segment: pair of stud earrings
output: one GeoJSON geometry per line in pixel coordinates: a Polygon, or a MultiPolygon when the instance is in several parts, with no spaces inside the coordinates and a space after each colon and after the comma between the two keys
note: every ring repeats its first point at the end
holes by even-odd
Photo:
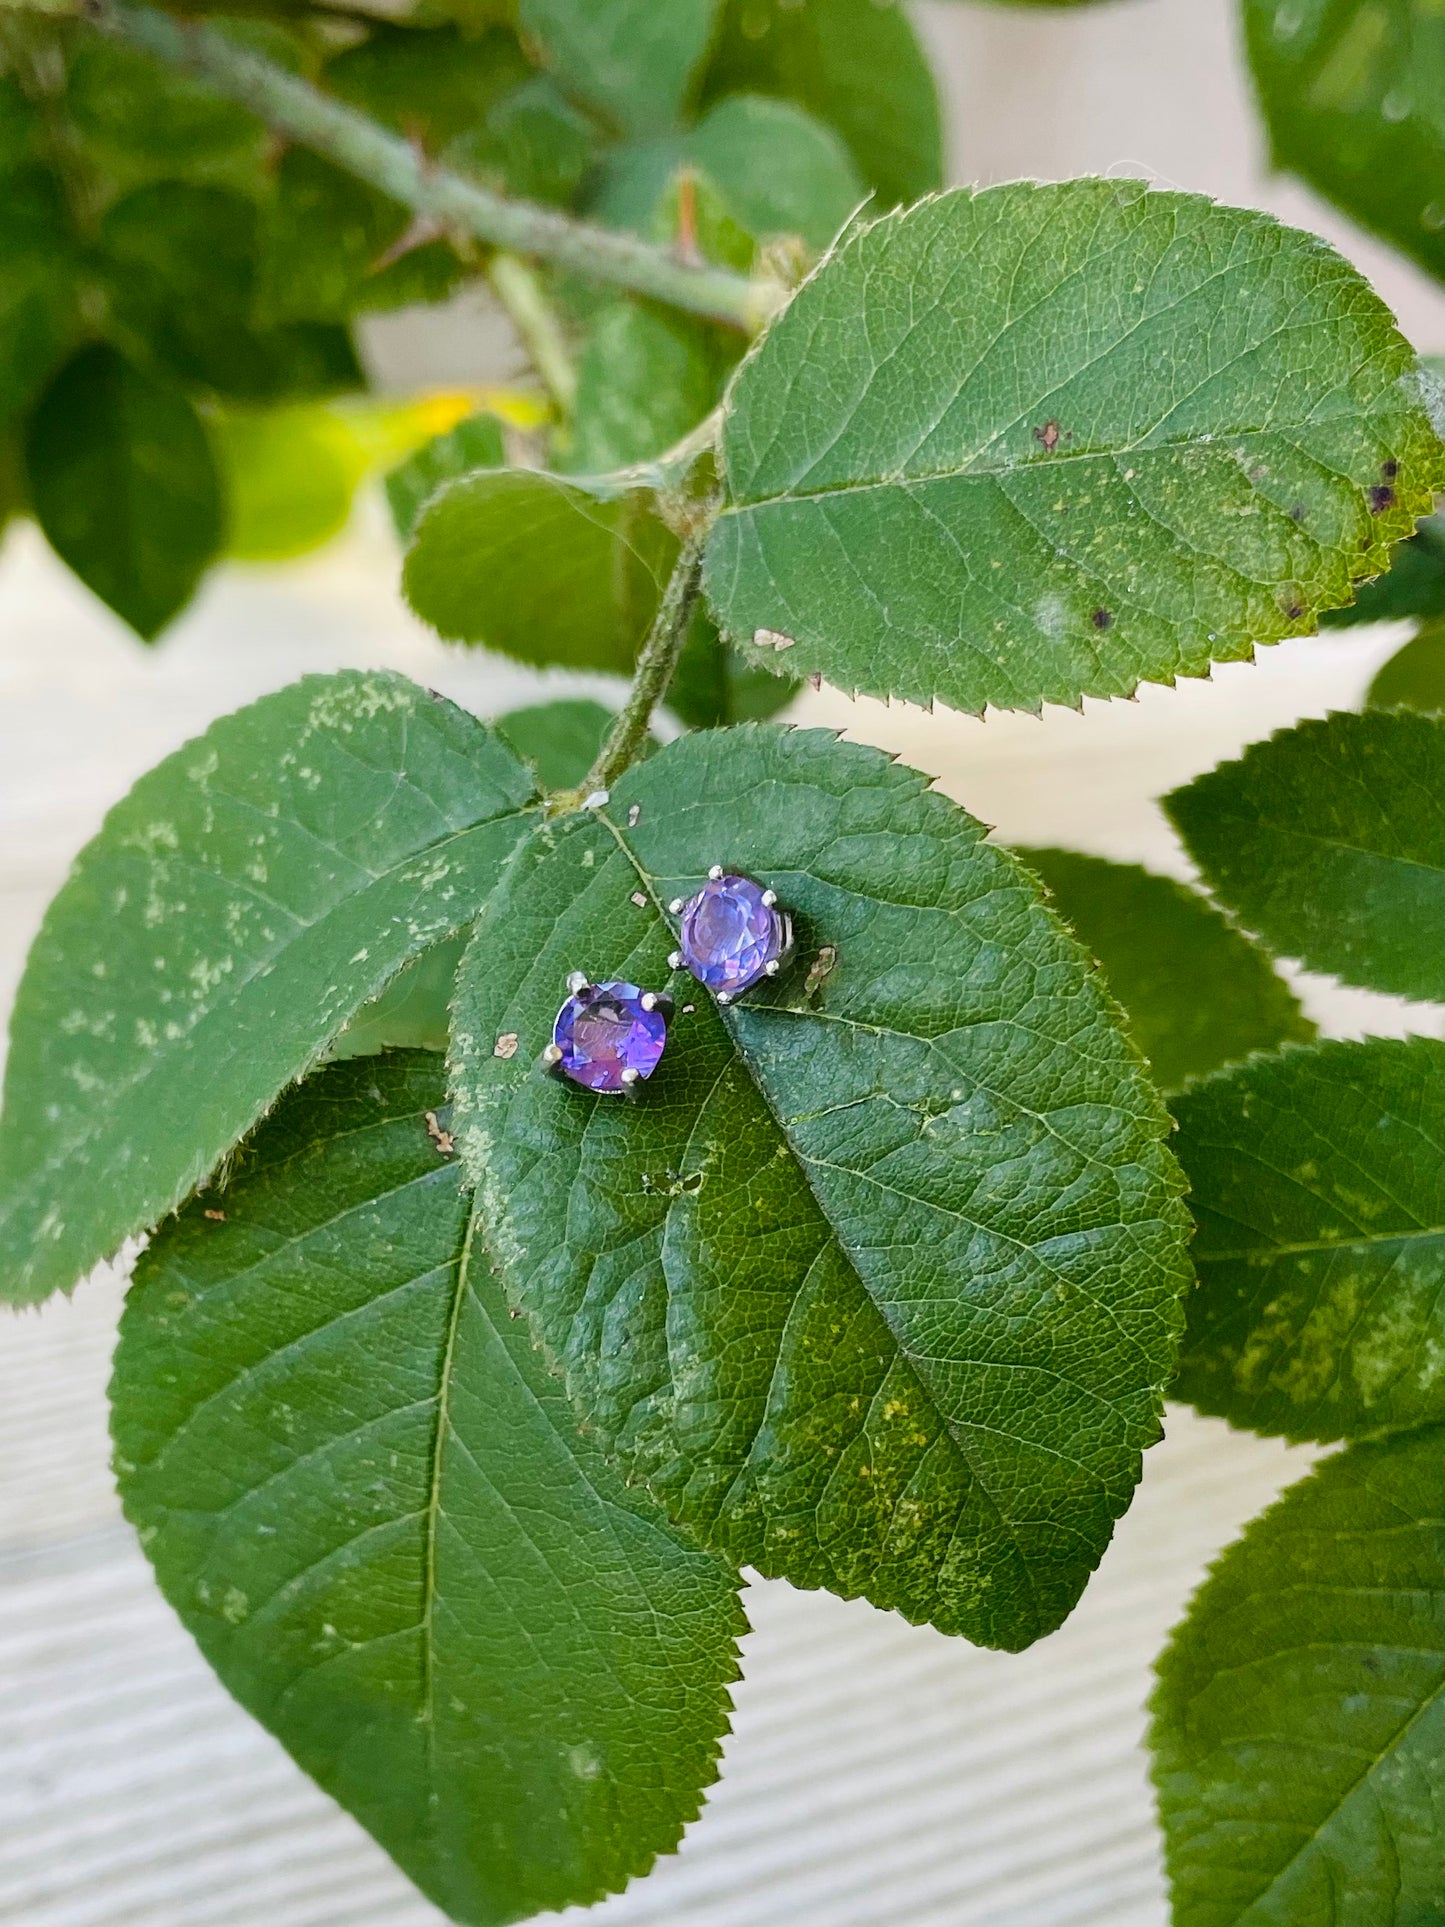
{"type": "MultiPolygon", "coordinates": [[[[748,877],[714,865],[702,889],[689,899],[674,899],[668,910],[681,919],[681,946],[668,957],[670,969],[685,968],[726,1007],[758,984],[779,975],[794,958],[792,919],[772,891],[748,877]]],[[[593,983],[580,971],[567,977],[568,997],[557,1014],[552,1041],[541,1055],[545,1070],[594,1092],[635,1096],[642,1082],[654,1073],[663,1055],[674,1006],[672,997],[617,980],[593,983]]]]}

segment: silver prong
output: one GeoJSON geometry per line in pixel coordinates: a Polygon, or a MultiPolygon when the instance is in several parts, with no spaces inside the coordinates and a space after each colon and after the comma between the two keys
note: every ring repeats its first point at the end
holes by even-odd
{"type": "Polygon", "coordinates": [[[544,1066],[550,1069],[559,1063],[564,1055],[560,1046],[553,1042],[545,1047],[541,1054],[541,1060],[544,1066]]]}
{"type": "Polygon", "coordinates": [[[633,1090],[640,1081],[640,1073],[634,1066],[622,1071],[620,1078],[621,1084],[625,1090],[633,1090]]]}
{"type": "Polygon", "coordinates": [[[723,877],[724,871],[721,865],[715,864],[709,868],[708,875],[709,880],[717,881],[723,877]]]}
{"type": "Polygon", "coordinates": [[[573,971],[566,977],[566,988],[571,995],[577,995],[590,987],[590,981],[586,973],[581,971],[573,971]]]}
{"type": "Polygon", "coordinates": [[[775,891],[771,889],[766,889],[762,894],[761,901],[764,906],[768,908],[774,907],[777,903],[778,899],[775,891]]]}
{"type": "Polygon", "coordinates": [[[682,967],[683,957],[681,951],[675,950],[669,953],[667,961],[669,969],[675,971],[682,967]]]}
{"type": "Polygon", "coordinates": [[[728,1006],[733,1002],[733,998],[732,994],[725,991],[719,991],[716,1000],[720,1006],[728,1006]]]}
{"type": "Polygon", "coordinates": [[[668,907],[670,914],[677,915],[681,913],[685,906],[685,900],[679,897],[671,900],[668,907]]]}
{"type": "Polygon", "coordinates": [[[774,977],[778,975],[781,967],[780,959],[773,959],[766,964],[765,969],[765,974],[770,977],[774,977]]]}
{"type": "Polygon", "coordinates": [[[639,1000],[641,1008],[646,1012],[653,1012],[657,1007],[658,999],[655,993],[649,991],[643,993],[639,1000]]]}

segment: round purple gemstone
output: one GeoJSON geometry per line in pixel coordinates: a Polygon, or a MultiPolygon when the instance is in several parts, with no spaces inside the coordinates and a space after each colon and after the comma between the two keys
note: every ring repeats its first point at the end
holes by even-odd
{"type": "Polygon", "coordinates": [[[624,1090],[623,1073],[634,1069],[642,1079],[650,1077],[663,1055],[668,1034],[663,1011],[643,1009],[641,988],[626,982],[610,981],[588,986],[568,998],[559,1011],[554,1028],[554,1043],[562,1053],[557,1068],[572,1081],[594,1091],[615,1093],[624,1090]]]}
{"type": "Polygon", "coordinates": [[[747,877],[731,874],[707,880],[701,891],[687,903],[682,913],[681,952],[685,965],[696,979],[712,990],[735,997],[766,977],[769,965],[779,962],[789,939],[785,915],[763,901],[764,888],[747,877]]]}

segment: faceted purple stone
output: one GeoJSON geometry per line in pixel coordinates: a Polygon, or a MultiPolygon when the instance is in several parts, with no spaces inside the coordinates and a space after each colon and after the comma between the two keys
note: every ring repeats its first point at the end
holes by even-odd
{"type": "Polygon", "coordinates": [[[700,892],[687,903],[682,915],[681,946],[683,962],[696,979],[714,991],[736,996],[764,978],[769,964],[780,959],[788,939],[784,915],[763,902],[763,886],[736,874],[708,880],[700,892]]]}
{"type": "Polygon", "coordinates": [[[642,1008],[642,989],[627,982],[611,981],[589,986],[569,997],[559,1012],[554,1029],[554,1042],[562,1054],[557,1068],[573,1082],[595,1091],[613,1093],[624,1091],[623,1072],[634,1068],[644,1080],[652,1075],[664,1052],[668,1033],[663,1012],[642,1008]]]}

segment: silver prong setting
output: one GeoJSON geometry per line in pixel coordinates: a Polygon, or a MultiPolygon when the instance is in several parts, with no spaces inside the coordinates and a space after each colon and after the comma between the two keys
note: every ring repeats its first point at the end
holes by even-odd
{"type": "Polygon", "coordinates": [[[716,993],[716,1002],[721,1007],[725,1007],[729,1006],[733,1003],[734,999],[732,994],[726,991],[720,991],[716,993]]]}
{"type": "Polygon", "coordinates": [[[724,874],[723,867],[719,864],[714,864],[709,869],[707,874],[710,881],[717,881],[721,880],[724,874]]]}
{"type": "Polygon", "coordinates": [[[673,915],[679,915],[685,907],[685,900],[680,897],[671,900],[668,906],[669,913],[673,915]]]}
{"type": "Polygon", "coordinates": [[[771,889],[766,889],[762,894],[761,900],[763,905],[770,909],[776,906],[778,900],[776,892],[771,889]]]}
{"type": "Polygon", "coordinates": [[[538,1060],[539,1066],[546,1075],[559,1079],[564,1075],[560,1068],[563,1056],[562,1048],[552,1041],[543,1049],[538,1060]]]}
{"type": "Polygon", "coordinates": [[[768,962],[765,967],[765,975],[771,978],[775,977],[779,974],[781,967],[781,959],[775,959],[768,962]]]}
{"type": "Polygon", "coordinates": [[[590,980],[585,972],[578,970],[569,973],[566,979],[566,987],[570,995],[579,995],[590,987],[590,980]]]}
{"type": "Polygon", "coordinates": [[[667,961],[669,970],[675,971],[681,968],[683,964],[683,957],[680,950],[670,951],[667,961]]]}
{"type": "Polygon", "coordinates": [[[658,1001],[657,994],[649,991],[642,994],[640,1001],[641,1008],[645,1011],[651,1013],[657,1009],[658,1001]]]}

